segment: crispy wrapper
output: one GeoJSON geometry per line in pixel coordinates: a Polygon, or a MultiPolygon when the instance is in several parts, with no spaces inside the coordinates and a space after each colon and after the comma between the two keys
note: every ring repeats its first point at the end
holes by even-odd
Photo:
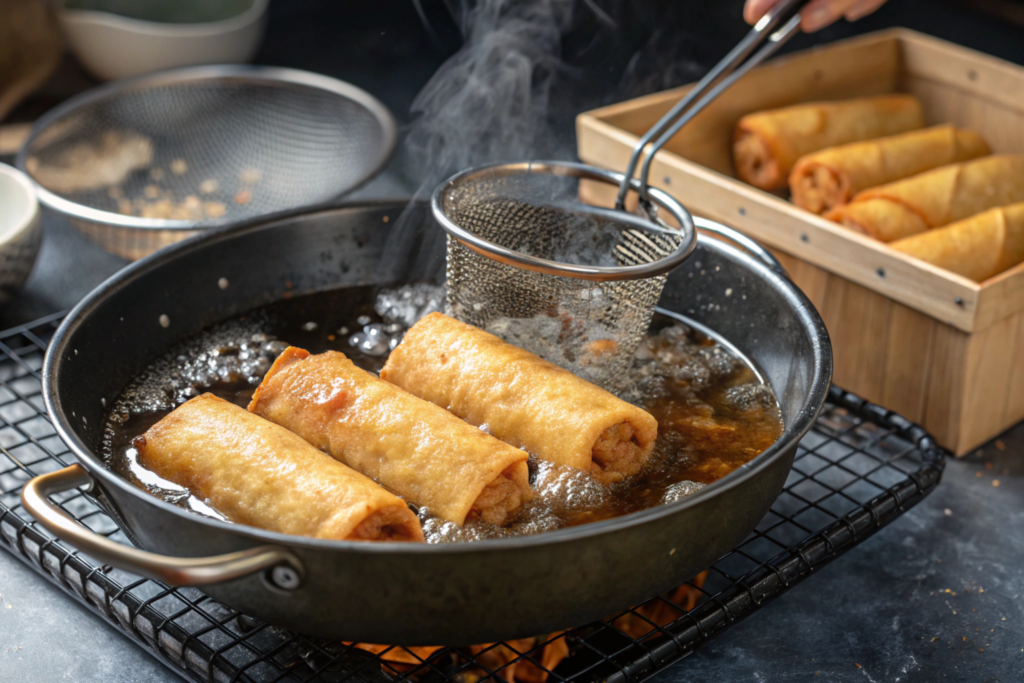
{"type": "Polygon", "coordinates": [[[184,403],[135,440],[141,464],[160,476],[186,488],[231,521],[282,533],[334,540],[424,540],[419,520],[404,501],[364,476],[324,454],[293,433],[211,394],[203,394],[184,403]]]}
{"type": "Polygon", "coordinates": [[[291,430],[315,446],[419,506],[427,507],[432,513],[460,525],[470,518],[478,517],[493,524],[505,524],[532,495],[528,479],[527,453],[496,439],[430,403],[420,399],[354,365],[343,353],[332,351],[316,355],[290,346],[275,362],[254,395],[249,410],[291,430]]]}
{"type": "Polygon", "coordinates": [[[994,155],[942,167],[902,180],[861,192],[848,204],[829,211],[825,217],[886,243],[955,222],[993,208],[1024,201],[1024,155],[994,155]]]}
{"type": "Polygon", "coordinates": [[[733,153],[738,177],[745,182],[766,191],[784,188],[794,166],[800,157],[829,147],[901,133],[923,127],[922,107],[915,97],[907,95],[887,95],[841,101],[809,103],[747,115],[738,122],[734,136],[733,153]]]}
{"type": "Polygon", "coordinates": [[[806,155],[800,158],[789,177],[789,185],[793,202],[804,209],[820,214],[834,207],[845,204],[856,194],[864,190],[905,178],[945,165],[968,160],[988,154],[990,150],[984,140],[974,131],[959,129],[951,125],[941,125],[925,129],[833,147],[806,155]]]}
{"type": "Polygon", "coordinates": [[[893,242],[890,247],[924,261],[980,282],[1004,271],[1024,261],[1024,203],[1018,203],[1010,206],[993,209],[941,228],[929,231],[893,242]]]}
{"type": "Polygon", "coordinates": [[[449,411],[510,444],[549,461],[592,472],[601,482],[610,483],[637,472],[651,453],[657,433],[657,422],[651,415],[559,367],[482,330],[435,312],[417,322],[390,356],[380,376],[449,411]]]}

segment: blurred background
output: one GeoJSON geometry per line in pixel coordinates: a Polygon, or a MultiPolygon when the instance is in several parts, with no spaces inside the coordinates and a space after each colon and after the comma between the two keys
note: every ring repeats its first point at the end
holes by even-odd
{"type": "MultiPolygon", "coordinates": [[[[344,199],[412,196],[459,168],[492,160],[531,157],[575,159],[574,117],[583,110],[695,81],[747,32],[740,0],[383,0],[371,3],[330,0],[1,0],[0,5],[0,161],[11,164],[32,123],[55,106],[111,78],[195,63],[242,62],[289,67],[327,75],[364,89],[388,107],[399,124],[399,144],[386,169],[344,199]]],[[[788,52],[887,27],[904,26],[1018,63],[1024,62],[1024,0],[891,0],[877,12],[855,23],[841,21],[818,33],[798,36],[783,49],[788,52]]],[[[5,327],[67,308],[126,261],[98,248],[70,227],[67,220],[47,210],[40,253],[22,295],[0,308],[0,323],[5,327]]]]}
{"type": "MultiPolygon", "coordinates": [[[[383,0],[379,2],[344,2],[340,0],[268,0],[264,32],[252,59],[254,63],[298,68],[329,75],[361,87],[382,100],[403,124],[411,122],[413,100],[434,73],[469,40],[496,31],[495,16],[523,7],[538,8],[532,20],[541,32],[551,24],[561,33],[550,53],[558,56],[557,74],[533,73],[534,80],[551,79],[549,117],[564,132],[571,129],[573,116],[584,109],[691,82],[728,51],[749,29],[742,19],[742,0],[562,0],[503,2],[488,0],[383,0]]],[[[841,21],[816,34],[798,36],[783,50],[790,51],[892,26],[907,27],[1015,62],[1024,61],[1024,43],[1018,39],[1024,23],[1024,0],[890,0],[881,10],[855,23],[841,21]]],[[[29,14],[35,23],[51,3],[46,0],[4,0],[0,5],[0,65],[20,59],[5,52],[22,51],[21,60],[39,62],[52,71],[33,87],[20,90],[6,82],[0,68],[0,91],[12,90],[5,117],[5,92],[0,95],[0,123],[30,122],[61,101],[101,82],[82,65],[82,52],[63,48],[57,40],[34,39],[37,55],[28,60],[20,35],[29,32],[29,14]]],[[[253,0],[218,0],[211,2],[160,0],[68,0],[68,8],[105,9],[133,18],[146,17],[172,23],[218,20],[258,3],[253,0]]]]}

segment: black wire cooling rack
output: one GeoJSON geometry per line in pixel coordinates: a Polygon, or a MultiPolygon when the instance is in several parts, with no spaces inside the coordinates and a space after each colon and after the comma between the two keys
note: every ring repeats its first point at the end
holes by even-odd
{"type": "MultiPolygon", "coordinates": [[[[941,480],[944,453],[924,430],[897,415],[834,387],[814,429],[803,439],[782,495],[749,538],[707,570],[676,590],[620,614],[561,633],[468,648],[405,648],[325,641],[285,631],[250,618],[210,599],[197,589],[176,589],[105,566],[61,544],[35,523],[20,506],[20,488],[29,478],[70,465],[76,460],[54,432],[42,404],[40,375],[45,347],[62,316],[56,315],[0,334],[0,544],[111,623],[186,679],[197,681],[309,681],[371,683],[408,680],[417,683],[478,683],[486,679],[499,683],[590,683],[594,681],[642,681],[753,612],[866,538],[927,496],[941,480]]],[[[126,544],[126,536],[92,497],[73,490],[57,500],[65,510],[89,528],[126,544]]]]}

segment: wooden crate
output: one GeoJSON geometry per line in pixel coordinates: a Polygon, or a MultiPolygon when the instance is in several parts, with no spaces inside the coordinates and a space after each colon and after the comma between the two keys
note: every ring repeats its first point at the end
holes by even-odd
{"type": "MultiPolygon", "coordinates": [[[[894,92],[909,92],[922,99],[927,125],[948,122],[978,130],[995,152],[1024,153],[1024,68],[902,28],[863,36],[780,58],[755,70],[699,115],[657,155],[652,165],[651,184],[670,192],[694,212],[736,227],[772,249],[822,314],[833,340],[836,383],[924,425],[945,445],[960,456],[1024,418],[1024,264],[980,284],[908,257],[884,245],[796,207],[783,198],[736,181],[730,154],[734,126],[744,114],[806,101],[837,99],[894,92]]],[[[578,155],[586,163],[622,171],[639,136],[687,92],[690,86],[582,113],[577,119],[578,155]]],[[[592,199],[606,203],[612,199],[604,192],[592,199]]]]}

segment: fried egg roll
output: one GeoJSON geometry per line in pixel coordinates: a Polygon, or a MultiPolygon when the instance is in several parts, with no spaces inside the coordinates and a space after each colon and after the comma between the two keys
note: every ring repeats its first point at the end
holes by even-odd
{"type": "Polygon", "coordinates": [[[532,499],[527,461],[528,454],[487,434],[446,411],[403,390],[354,365],[343,353],[332,351],[316,355],[289,346],[275,362],[254,394],[249,410],[292,431],[326,453],[436,515],[460,525],[473,518],[500,525],[511,519],[522,504],[532,499]]]}
{"type": "Polygon", "coordinates": [[[989,154],[990,150],[984,140],[976,132],[957,128],[951,125],[941,125],[872,140],[856,142],[829,148],[800,157],[788,179],[793,203],[811,212],[820,214],[836,206],[845,204],[858,192],[918,174],[945,165],[968,160],[989,154]]]}
{"type": "Polygon", "coordinates": [[[1024,201],[1024,155],[1007,155],[990,156],[942,167],[902,180],[864,191],[856,195],[851,203],[831,210],[825,217],[884,242],[889,242],[955,222],[993,208],[1024,201]]]}
{"type": "Polygon", "coordinates": [[[833,146],[900,133],[922,127],[923,123],[921,105],[915,97],[907,95],[889,95],[832,102],[807,103],[748,115],[738,121],[734,137],[733,154],[738,177],[745,182],[765,190],[775,190],[785,187],[791,171],[800,157],[833,146]]]}
{"type": "Polygon", "coordinates": [[[653,450],[658,424],[653,416],[557,366],[484,331],[438,313],[430,313],[414,325],[388,359],[381,377],[451,412],[512,445],[525,450],[542,459],[587,471],[606,484],[637,472],[653,450]]]}
{"type": "Polygon", "coordinates": [[[403,500],[361,474],[321,452],[300,437],[229,402],[207,393],[188,400],[154,425],[134,442],[142,465],[167,480],[184,487],[232,521],[282,533],[334,540],[385,540],[424,541],[419,520],[403,500]]]}
{"type": "Polygon", "coordinates": [[[1006,270],[1024,261],[1024,202],[1009,206],[996,208],[944,227],[914,235],[891,243],[890,247],[924,261],[980,282],[1006,270]]]}

